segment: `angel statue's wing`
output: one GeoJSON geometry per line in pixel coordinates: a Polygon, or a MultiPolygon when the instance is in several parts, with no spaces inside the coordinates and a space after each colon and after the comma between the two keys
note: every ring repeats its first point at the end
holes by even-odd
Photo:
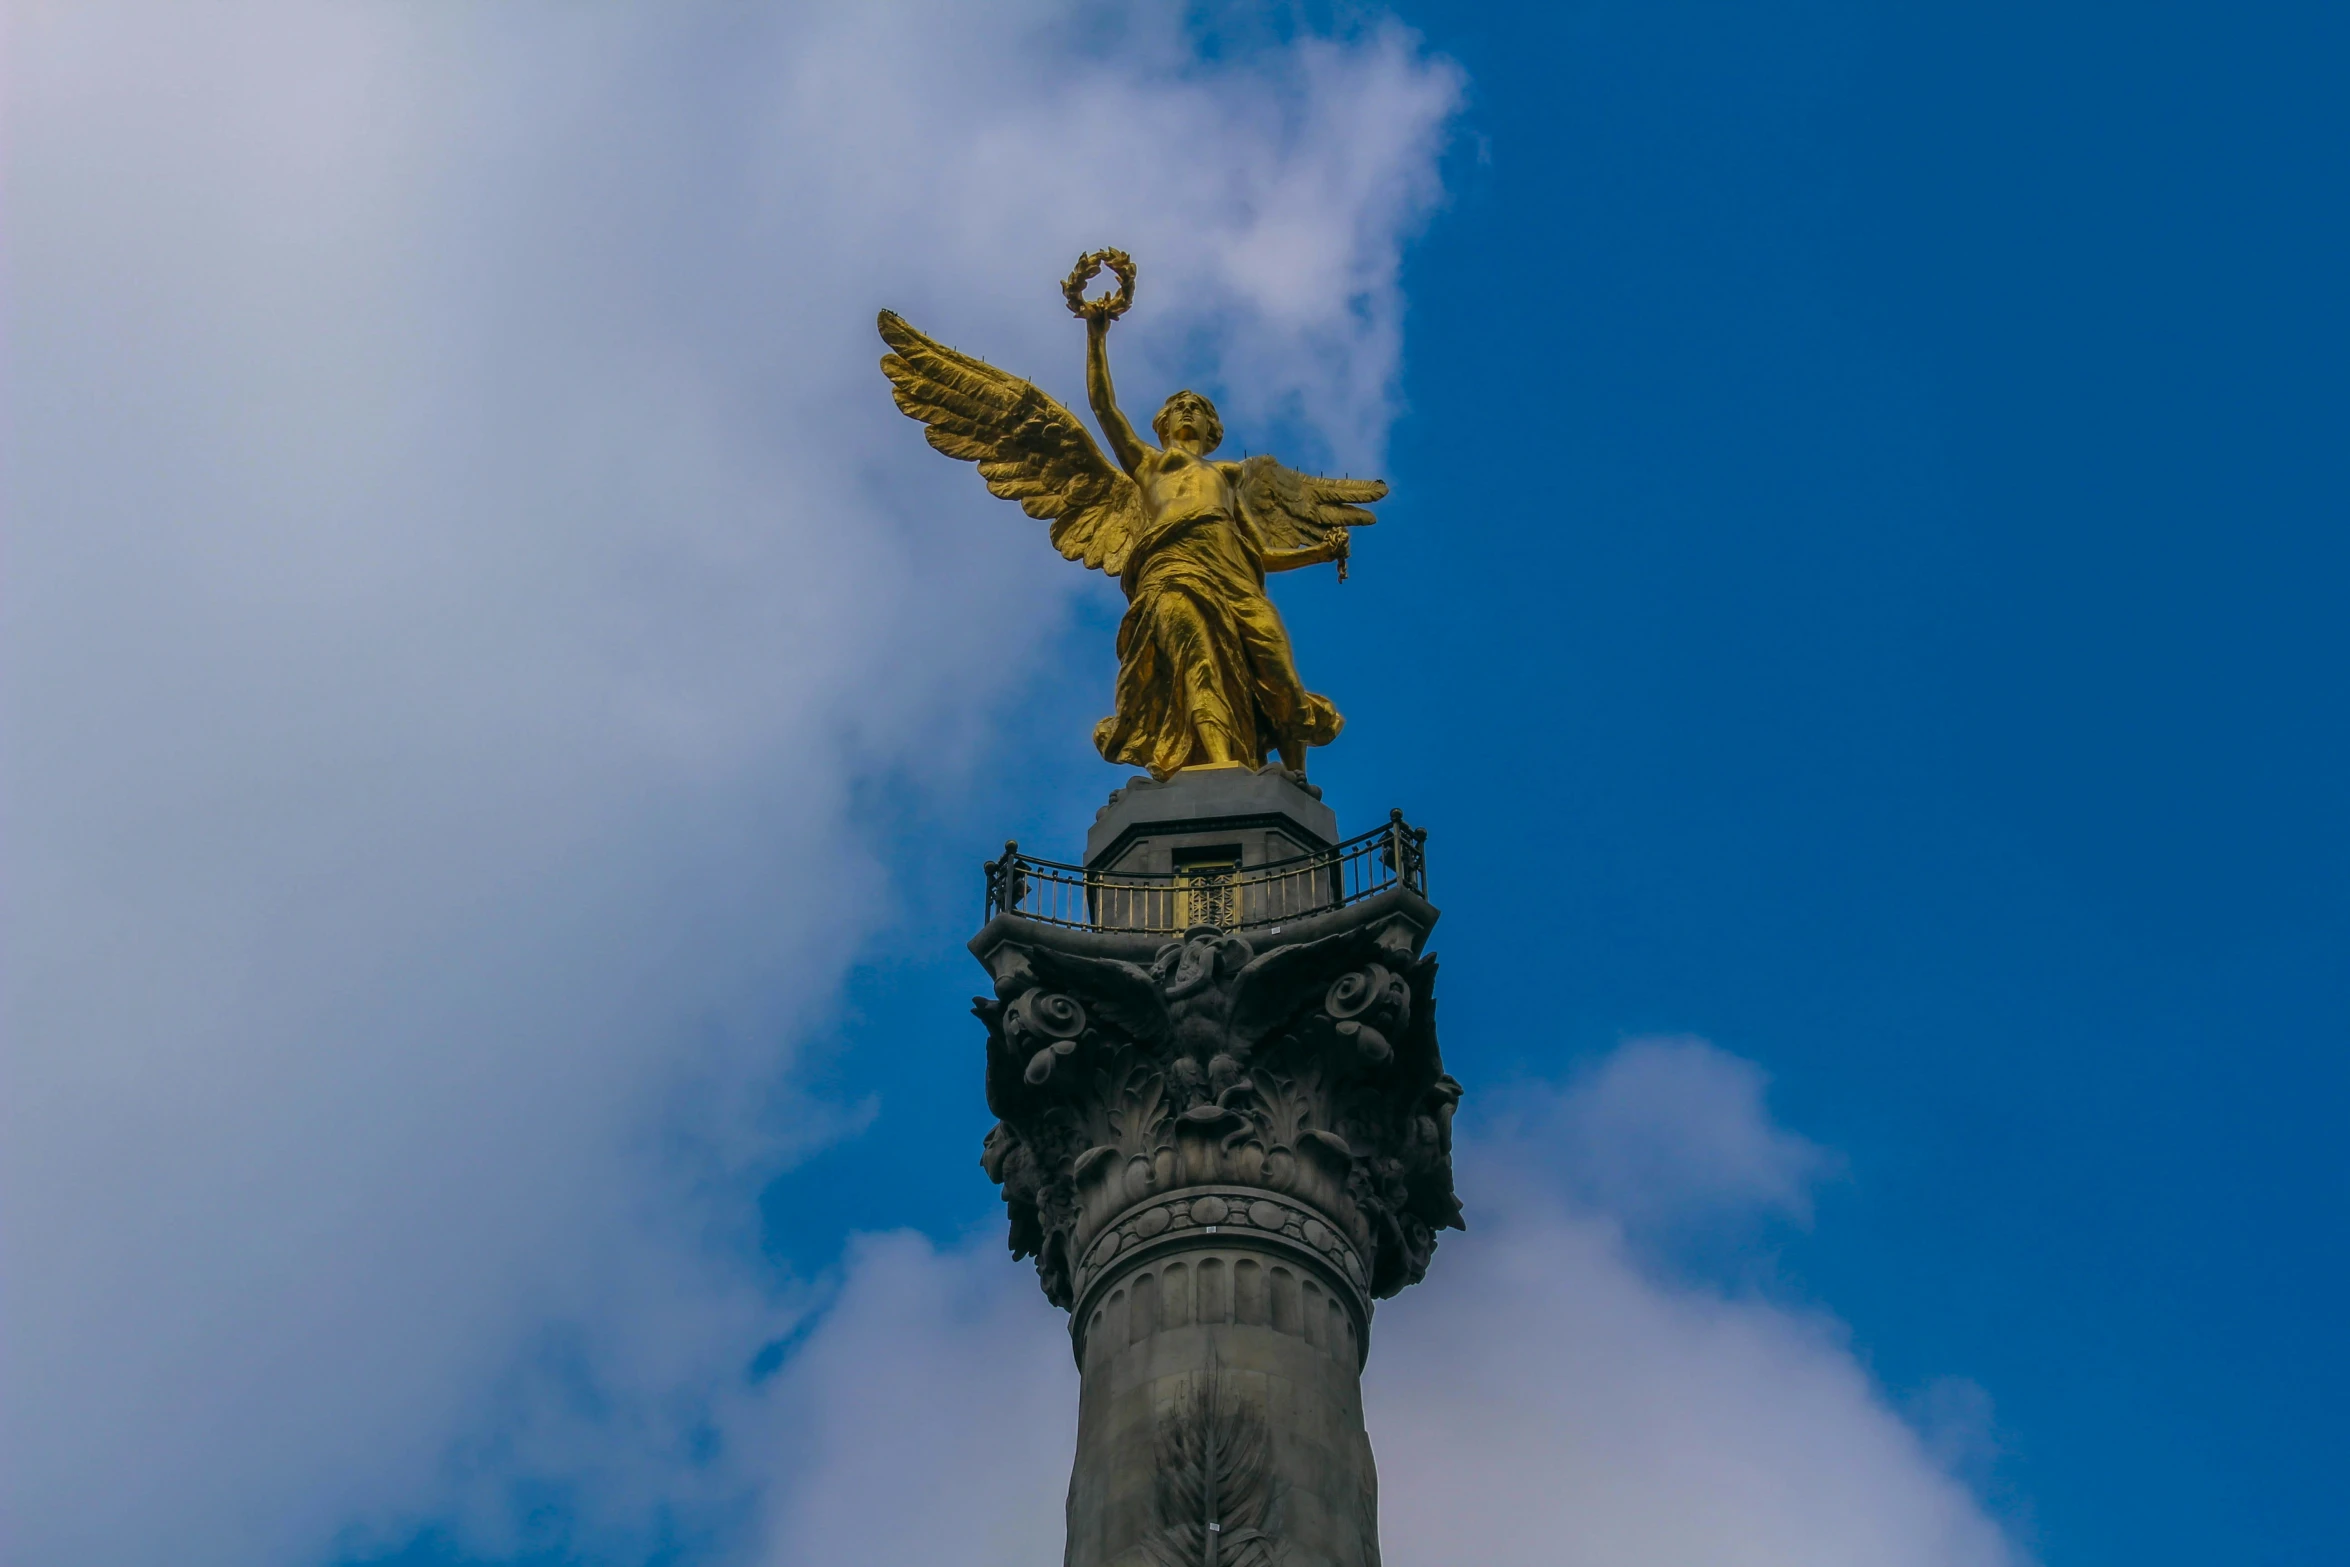
{"type": "Polygon", "coordinates": [[[1324,478],[1291,470],[1268,456],[1258,455],[1241,462],[1238,491],[1242,506],[1268,550],[1296,550],[1324,543],[1334,530],[1373,524],[1377,519],[1361,506],[1382,499],[1389,489],[1383,481],[1324,478]]]}
{"type": "Polygon", "coordinates": [[[1017,500],[1031,517],[1051,521],[1050,539],[1065,557],[1118,576],[1144,521],[1140,492],[1131,478],[1106,460],[1086,430],[1067,409],[1032,384],[940,344],[886,309],[878,318],[880,336],[893,351],[880,359],[900,410],[926,424],[929,444],[951,457],[975,462],[988,489],[998,497],[1017,500]]]}

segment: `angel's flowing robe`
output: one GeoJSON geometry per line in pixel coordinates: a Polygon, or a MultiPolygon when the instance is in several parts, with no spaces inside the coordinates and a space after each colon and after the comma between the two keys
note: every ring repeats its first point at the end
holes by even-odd
{"type": "Polygon", "coordinates": [[[1121,580],[1130,604],[1119,629],[1116,711],[1095,726],[1096,748],[1110,762],[1141,766],[1162,781],[1183,767],[1227,761],[1257,765],[1280,749],[1328,744],[1338,736],[1344,720],[1328,699],[1303,689],[1284,626],[1266,593],[1262,546],[1244,519],[1218,511],[1164,520],[1132,551],[1121,580]]]}

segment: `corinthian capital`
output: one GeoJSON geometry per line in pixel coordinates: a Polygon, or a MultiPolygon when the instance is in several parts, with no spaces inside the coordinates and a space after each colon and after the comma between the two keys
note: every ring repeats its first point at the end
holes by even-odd
{"type": "Polygon", "coordinates": [[[1435,958],[1421,954],[1436,911],[1412,890],[1402,888],[1250,936],[1200,926],[1173,940],[1128,932],[1064,928],[1000,914],[971,943],[996,987],[974,1007],[987,1028],[987,1094],[999,1124],[988,1134],[982,1163],[1003,1189],[1015,1256],[1034,1255],[1047,1297],[1069,1308],[1117,1257],[1212,1228],[1268,1247],[1292,1249],[1358,1298],[1390,1295],[1424,1276],[1440,1229],[1461,1225],[1451,1174],[1451,1117],[1461,1089],[1443,1070],[1434,1025],[1435,958]]]}

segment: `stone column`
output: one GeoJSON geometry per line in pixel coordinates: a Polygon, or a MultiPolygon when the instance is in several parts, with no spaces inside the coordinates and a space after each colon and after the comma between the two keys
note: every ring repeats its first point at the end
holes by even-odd
{"type": "Polygon", "coordinates": [[[1441,1068],[1432,1015],[1435,961],[1421,952],[1437,912],[1411,889],[1397,886],[1363,901],[1255,930],[1194,927],[1180,936],[1050,925],[1007,914],[994,917],[971,945],[995,983],[975,1009],[988,1027],[987,1094],[997,1116],[982,1161],[1003,1188],[1015,1256],[1033,1255],[1047,1296],[1068,1310],[1082,1381],[1077,1454],[1068,1497],[1067,1567],[1373,1567],[1378,1562],[1376,1480],[1359,1391],[1374,1303],[1424,1275],[1438,1228],[1460,1224],[1450,1173],[1450,1117],[1461,1090],[1441,1068]]]}

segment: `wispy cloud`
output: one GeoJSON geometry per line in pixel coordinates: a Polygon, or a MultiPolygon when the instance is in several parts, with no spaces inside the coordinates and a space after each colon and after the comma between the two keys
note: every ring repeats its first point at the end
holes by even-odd
{"type": "Polygon", "coordinates": [[[1838,1167],[1830,1154],[1773,1121],[1758,1067],[1698,1039],[1628,1041],[1559,1093],[1532,1092],[1504,1135],[1464,1149],[1462,1181],[1474,1228],[1445,1242],[1429,1283],[1384,1307],[1366,1394],[1381,1459],[1388,1558],[1399,1564],[1459,1561],[1603,1567],[1659,1562],[2010,1567],[2022,1557],[1971,1487],[1937,1427],[1907,1424],[1830,1315],[1672,1267],[1648,1241],[1698,1225],[1754,1239],[1753,1220],[1807,1221],[1813,1185],[1838,1167]]]}
{"type": "Polygon", "coordinates": [[[1367,463],[1395,395],[1399,246],[1425,215],[1458,78],[1393,30],[1203,58],[1173,22],[1034,1],[797,7],[21,6],[10,19],[6,828],[5,1534],[27,1561],[297,1562],[439,1521],[484,1550],[512,1543],[515,1496],[559,1494],[599,1551],[752,1515],[764,1477],[750,1357],[805,1310],[797,1287],[756,1267],[748,1193],[818,1128],[784,1088],[794,1039],[888,907],[886,856],[849,810],[858,782],[889,774],[951,789],[1061,623],[1076,575],[891,410],[873,364],[877,305],[1072,393],[1078,341],[1052,286],[1079,249],[1119,242],[1144,261],[1144,302],[1120,329],[1132,381],[1230,372],[1234,420],[1301,417],[1333,452],[1367,463]]]}
{"type": "Polygon", "coordinates": [[[1496,1144],[1528,1167],[1548,1172],[1550,1186],[1567,1189],[1586,1207],[1609,1214],[1645,1238],[1658,1238],[1724,1226],[1742,1229],[1758,1218],[1810,1223],[1815,1187],[1842,1169],[1838,1156],[1775,1122],[1766,1108],[1767,1078],[1760,1067],[1693,1037],[1647,1037],[1630,1040],[1591,1064],[1564,1087],[1518,1092],[1497,1117],[1496,1144]]]}
{"type": "MultiPolygon", "coordinates": [[[[1379,1465],[1384,1559],[1396,1567],[1485,1562],[1511,1567],[1644,1567],[1659,1562],[1802,1567],[2020,1567],[2024,1555],[1981,1498],[1991,1419],[1986,1394],[1960,1379],[1941,1379],[1909,1400],[1910,1420],[1869,1374],[1834,1317],[1661,1266],[1627,1243],[1662,1216],[1652,1196],[1576,1173],[1587,1157],[1696,1168],[1676,1221],[1700,1208],[1793,1216],[1826,1155],[1769,1117],[1755,1066],[1699,1040],[1630,1041],[1562,1090],[1534,1090],[1514,1132],[1464,1141],[1459,1162],[1473,1229],[1445,1236],[1429,1280],[1379,1307],[1366,1383],[1369,1426],[1379,1465]]],[[[894,1567],[954,1558],[991,1564],[1048,1559],[1057,1548],[1075,1394],[1063,1323],[992,1234],[945,1253],[899,1237],[857,1252],[840,1303],[812,1335],[771,1417],[801,1433],[769,1513],[767,1560],[780,1565],[853,1557],[894,1567]]]]}
{"type": "Polygon", "coordinates": [[[766,1500],[757,1559],[774,1567],[849,1560],[878,1564],[927,1564],[949,1557],[981,1567],[1013,1567],[1056,1559],[1064,1544],[1062,1508],[1073,1454],[1078,1382],[1063,1314],[1043,1299],[1030,1269],[1013,1261],[992,1232],[944,1251],[910,1234],[868,1237],[851,1247],[840,1297],[777,1384],[765,1415],[776,1433],[777,1484],[766,1500]]]}
{"type": "MultiPolygon", "coordinates": [[[[1075,1388],[1060,1320],[992,1234],[946,1249],[903,1235],[859,1242],[831,1282],[783,1280],[755,1265],[749,1193],[825,1123],[787,1090],[792,1044],[887,909],[887,846],[861,835],[849,802],[862,779],[964,779],[1064,613],[1068,570],[919,440],[880,395],[869,319],[882,303],[1073,396],[1074,340],[1051,285],[1078,249],[1115,241],[1144,259],[1144,304],[1119,330],[1133,383],[1220,377],[1234,421],[1303,421],[1340,462],[1371,464],[1395,397],[1401,245],[1437,196],[1435,155],[1460,82],[1393,30],[1201,59],[1172,22],[1037,2],[747,9],[22,7],[10,37],[7,715],[7,1089],[0,1147],[6,1536],[27,1561],[296,1562],[392,1546],[427,1526],[487,1555],[532,1545],[536,1503],[584,1557],[638,1558],[665,1542],[719,1559],[1030,1562],[1057,1550],[1075,1388]]],[[[1964,1483],[1991,1445],[1980,1389],[1938,1382],[1899,1416],[1826,1316],[1675,1275],[1644,1242],[1687,1226],[1801,1219],[1834,1158],[1770,1119],[1758,1070],[1694,1040],[1629,1045],[1462,1154],[1477,1230],[1447,1239],[1431,1282],[1382,1308],[1369,1384],[1391,1561],[2006,1563],[2014,1551],[1964,1483]]]]}

